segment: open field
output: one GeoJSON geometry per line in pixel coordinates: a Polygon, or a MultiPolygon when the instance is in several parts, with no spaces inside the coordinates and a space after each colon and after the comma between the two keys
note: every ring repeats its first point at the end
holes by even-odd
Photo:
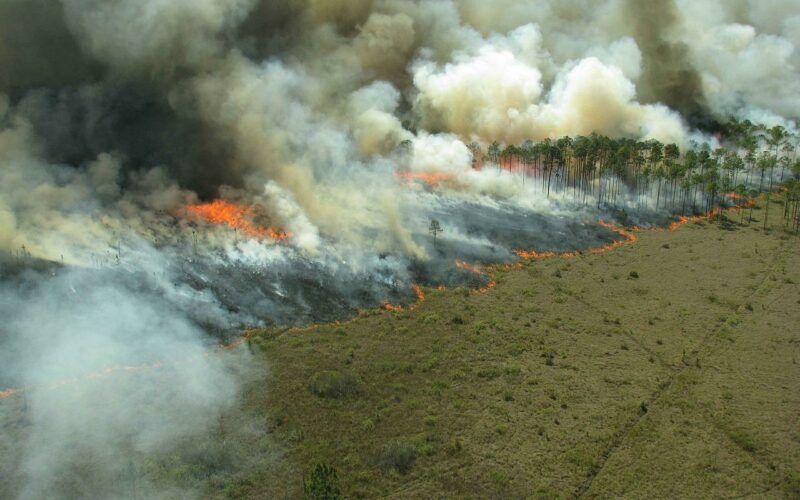
{"type": "Polygon", "coordinates": [[[316,462],[335,466],[345,497],[450,498],[669,497],[798,497],[800,488],[800,240],[777,229],[765,233],[757,222],[747,226],[699,221],[673,231],[640,232],[635,243],[604,254],[533,261],[521,269],[497,272],[498,287],[485,294],[455,290],[427,290],[427,299],[413,312],[375,312],[348,324],[322,326],[310,331],[262,331],[252,339],[270,365],[270,381],[247,391],[247,408],[268,417],[272,433],[285,451],[291,472],[276,478],[257,470],[226,490],[233,495],[271,494],[294,496],[302,493],[302,479],[316,462]]]}

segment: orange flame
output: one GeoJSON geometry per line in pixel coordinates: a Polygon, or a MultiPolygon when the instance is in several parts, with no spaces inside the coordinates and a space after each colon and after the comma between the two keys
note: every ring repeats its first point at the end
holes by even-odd
{"type": "Polygon", "coordinates": [[[755,200],[749,197],[739,194],[735,192],[731,192],[724,195],[728,197],[732,200],[738,202],[733,208],[738,208],[754,206],[756,204],[755,200]]]}
{"type": "Polygon", "coordinates": [[[461,260],[456,260],[455,264],[457,268],[465,270],[475,275],[482,277],[488,277],[490,281],[484,286],[474,291],[478,293],[484,294],[495,288],[497,284],[495,276],[485,271],[479,266],[473,265],[461,260]]]}
{"type": "Polygon", "coordinates": [[[456,177],[452,174],[448,173],[436,173],[414,172],[395,172],[394,174],[397,179],[412,184],[416,182],[421,182],[429,185],[435,187],[442,183],[450,182],[456,177]]]}
{"type": "Polygon", "coordinates": [[[485,274],[482,269],[478,266],[472,265],[464,261],[456,260],[455,264],[457,268],[465,270],[471,273],[480,276],[486,275],[485,274]]]}
{"type": "Polygon", "coordinates": [[[280,229],[258,225],[254,222],[255,218],[261,215],[255,207],[246,205],[236,204],[222,200],[216,200],[210,203],[191,205],[186,206],[187,215],[215,224],[226,225],[239,231],[243,234],[255,238],[268,238],[278,241],[282,241],[291,238],[291,234],[280,229]]]}
{"type": "MultiPolygon", "coordinates": [[[[638,238],[636,235],[614,224],[601,220],[598,224],[612,231],[623,237],[623,239],[614,241],[608,244],[591,248],[585,251],[594,254],[599,254],[608,252],[625,245],[635,242],[638,238]]],[[[562,252],[559,253],[551,251],[543,252],[538,252],[534,250],[515,250],[515,254],[522,259],[529,260],[542,260],[552,258],[562,258],[566,259],[578,257],[584,253],[580,251],[562,252]]]]}
{"type": "Polygon", "coordinates": [[[670,224],[669,229],[673,231],[678,229],[684,226],[690,222],[701,221],[710,219],[720,213],[718,209],[710,212],[706,214],[697,216],[682,216],[676,221],[670,224]]]}
{"type": "MultiPolygon", "coordinates": [[[[695,216],[682,216],[676,221],[669,225],[669,230],[675,230],[684,226],[690,222],[700,221],[712,219],[721,213],[723,209],[717,208],[703,215],[695,216]]],[[[756,202],[754,199],[733,192],[724,194],[738,203],[731,208],[735,209],[755,206],[756,202]]]]}
{"type": "MultiPolygon", "coordinates": [[[[417,302],[409,306],[408,309],[410,311],[415,311],[420,305],[420,304],[426,300],[426,296],[424,291],[421,287],[416,284],[412,284],[411,287],[415,294],[417,298],[417,302]]],[[[392,304],[388,301],[385,301],[383,305],[383,309],[389,311],[393,311],[398,312],[406,310],[405,306],[392,304]]]]}

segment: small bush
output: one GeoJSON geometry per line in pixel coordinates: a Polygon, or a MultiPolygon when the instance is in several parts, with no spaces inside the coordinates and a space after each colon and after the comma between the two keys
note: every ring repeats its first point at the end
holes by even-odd
{"type": "Polygon", "coordinates": [[[350,372],[342,373],[335,371],[325,371],[317,374],[314,378],[310,385],[311,392],[320,397],[326,398],[341,399],[358,396],[363,393],[363,383],[358,376],[350,372]]]}
{"type": "Polygon", "coordinates": [[[492,380],[500,376],[500,371],[495,368],[491,368],[478,371],[477,374],[478,377],[483,379],[492,380]]]}
{"type": "Polygon", "coordinates": [[[463,444],[459,438],[455,438],[447,445],[446,450],[448,454],[455,454],[460,453],[463,449],[463,444]]]}
{"type": "Polygon", "coordinates": [[[729,436],[739,447],[748,452],[753,452],[756,450],[756,446],[753,440],[748,434],[741,430],[734,430],[729,433],[729,436]]]}
{"type": "Polygon", "coordinates": [[[639,277],[639,275],[637,271],[632,271],[629,273],[629,277],[633,279],[638,279],[639,277]]]}
{"type": "Polygon", "coordinates": [[[409,473],[415,463],[417,456],[417,451],[415,446],[411,443],[399,441],[395,441],[384,446],[380,455],[380,463],[383,468],[389,470],[393,469],[404,475],[409,473]]]}
{"type": "Polygon", "coordinates": [[[322,464],[317,464],[312,470],[308,478],[304,478],[303,484],[304,496],[304,500],[336,500],[342,498],[341,492],[338,486],[338,479],[336,470],[330,466],[322,464]]]}
{"type": "Polygon", "coordinates": [[[786,479],[784,486],[784,490],[788,498],[800,498],[800,473],[795,473],[786,479]]]}

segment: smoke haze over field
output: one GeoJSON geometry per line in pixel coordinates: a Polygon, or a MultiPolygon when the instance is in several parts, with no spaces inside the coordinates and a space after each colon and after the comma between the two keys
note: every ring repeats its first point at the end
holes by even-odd
{"type": "MultiPolygon", "coordinates": [[[[89,425],[96,431],[74,452],[99,457],[168,447],[174,437],[203,432],[236,398],[238,381],[222,358],[201,355],[209,346],[208,331],[225,336],[247,324],[297,324],[345,316],[359,307],[414,297],[408,286],[423,276],[435,283],[464,283],[445,263],[461,257],[477,262],[508,262],[518,247],[568,251],[607,242],[614,234],[589,224],[598,213],[571,205],[571,191],[544,196],[539,188],[506,171],[472,168],[471,144],[512,143],[597,133],[616,138],[653,139],[686,147],[692,140],[714,142],[705,128],[731,116],[773,126],[800,119],[800,4],[793,0],[497,0],[0,0],[0,315],[0,386],[30,386],[29,413],[37,437],[18,450],[14,469],[26,478],[17,494],[26,499],[49,495],[69,468],[71,438],[89,425]],[[256,208],[262,223],[292,235],[285,241],[251,238],[226,226],[210,227],[190,218],[185,207],[218,198],[256,208]],[[52,383],[116,365],[134,365],[197,357],[193,365],[172,365],[168,391],[162,377],[147,375],[137,383],[70,389],[69,396],[44,389],[52,383]],[[432,244],[426,228],[433,217],[446,228],[439,248],[432,244]],[[436,189],[403,179],[434,175],[436,189]],[[18,269],[20,262],[41,264],[40,271],[18,269]]],[[[108,459],[97,484],[112,482],[128,463],[108,459]]]]}

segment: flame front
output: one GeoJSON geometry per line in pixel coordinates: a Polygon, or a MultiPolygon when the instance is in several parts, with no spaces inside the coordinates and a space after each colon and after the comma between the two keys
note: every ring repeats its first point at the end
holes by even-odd
{"type": "Polygon", "coordinates": [[[616,233],[623,238],[601,246],[591,248],[585,251],[557,252],[550,251],[544,252],[538,252],[534,250],[516,250],[514,253],[523,260],[539,260],[553,258],[575,258],[585,253],[600,254],[608,252],[620,247],[637,241],[638,237],[631,232],[612,223],[601,220],[597,224],[616,233]]]}
{"type": "MultiPolygon", "coordinates": [[[[417,309],[420,305],[420,304],[426,300],[426,296],[424,290],[420,286],[416,284],[412,284],[411,287],[415,294],[417,298],[417,302],[409,306],[407,310],[413,311],[417,309]]],[[[385,301],[383,305],[383,309],[389,311],[397,311],[395,312],[403,311],[406,309],[404,306],[391,304],[389,301],[385,301]]]]}
{"type": "Polygon", "coordinates": [[[486,285],[476,290],[477,293],[484,294],[495,288],[497,285],[494,275],[483,270],[480,266],[471,264],[467,262],[456,259],[455,264],[456,268],[464,270],[480,277],[487,277],[488,281],[486,285]]]}
{"type": "Polygon", "coordinates": [[[409,184],[413,184],[415,182],[421,182],[429,185],[435,187],[442,183],[450,182],[454,180],[455,176],[450,173],[436,173],[414,172],[395,172],[395,177],[399,180],[405,181],[409,184]]]}
{"type": "Polygon", "coordinates": [[[255,223],[254,219],[259,216],[258,210],[252,206],[232,203],[224,200],[216,200],[210,203],[190,205],[186,207],[187,215],[216,225],[226,225],[240,232],[244,235],[254,238],[268,238],[278,241],[282,241],[291,238],[291,233],[272,227],[265,227],[255,223]]]}

